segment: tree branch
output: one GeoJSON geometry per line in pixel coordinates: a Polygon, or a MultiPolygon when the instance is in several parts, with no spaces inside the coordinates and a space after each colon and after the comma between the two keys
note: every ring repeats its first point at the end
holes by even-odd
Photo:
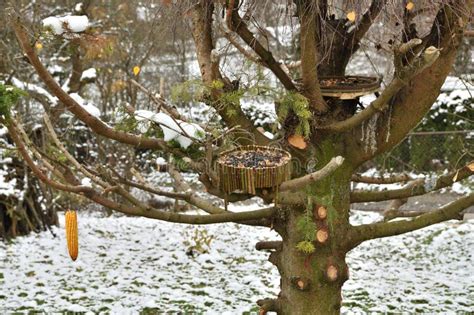
{"type": "MultiPolygon", "coordinates": [[[[424,47],[435,46],[440,51],[440,55],[434,63],[417,74],[392,97],[390,101],[389,109],[378,115],[375,124],[375,141],[372,140],[372,150],[367,150],[366,144],[361,142],[356,144],[357,148],[348,155],[356,166],[378,155],[390,150],[402,141],[406,136],[420,121],[427,113],[438,96],[442,85],[451,71],[459,47],[462,41],[462,34],[468,23],[473,2],[467,1],[446,1],[434,20],[430,34],[423,38],[423,43],[413,48],[405,62],[409,64],[413,63],[412,54],[418,54],[424,47]]],[[[347,136],[357,139],[361,139],[363,134],[367,131],[367,125],[362,125],[347,136]]]]}
{"type": "Polygon", "coordinates": [[[298,6],[301,26],[300,33],[301,59],[302,80],[303,86],[303,93],[309,100],[311,107],[322,113],[326,112],[328,110],[328,106],[322,96],[318,76],[318,72],[317,68],[318,64],[318,57],[316,37],[316,21],[319,17],[318,12],[319,9],[315,2],[309,1],[298,1],[298,6]]]}
{"type": "Polygon", "coordinates": [[[96,133],[114,140],[141,148],[167,149],[167,145],[163,140],[137,136],[129,133],[118,131],[110,127],[101,120],[91,115],[62,89],[50,74],[39,59],[29,41],[28,36],[23,25],[21,24],[20,17],[15,14],[12,9],[10,12],[10,20],[21,47],[40,78],[54,95],[65,105],[67,109],[96,133]]]}
{"type": "Polygon", "coordinates": [[[360,42],[370,28],[374,21],[377,17],[386,4],[387,0],[373,0],[368,10],[365,12],[356,28],[349,33],[348,36],[350,45],[349,48],[354,53],[358,48],[360,42]]]}
{"type": "Polygon", "coordinates": [[[185,192],[187,195],[185,199],[187,202],[203,210],[208,213],[212,214],[228,212],[223,209],[213,205],[212,203],[204,199],[199,197],[196,192],[192,190],[190,186],[185,181],[182,175],[170,164],[168,171],[174,180],[177,189],[185,192]]]}
{"type": "Polygon", "coordinates": [[[137,87],[143,92],[148,95],[153,102],[159,106],[157,111],[159,112],[162,106],[164,108],[165,112],[177,120],[186,121],[186,119],[179,114],[178,110],[171,105],[167,103],[165,99],[160,95],[155,93],[153,93],[147,89],[142,85],[133,79],[130,79],[130,82],[137,87]]]}
{"type": "Polygon", "coordinates": [[[163,211],[157,210],[151,207],[144,206],[130,194],[128,197],[132,197],[134,206],[118,203],[106,198],[91,187],[78,185],[72,185],[62,184],[51,179],[36,165],[29,155],[27,150],[17,131],[13,120],[5,121],[5,120],[0,121],[7,126],[10,135],[22,157],[35,175],[46,184],[56,189],[68,192],[71,192],[82,195],[103,206],[126,214],[146,217],[170,222],[190,224],[208,224],[230,222],[244,223],[270,217],[274,214],[276,208],[266,208],[252,211],[238,212],[230,212],[207,215],[189,215],[163,211]]]}
{"type": "Polygon", "coordinates": [[[282,245],[282,241],[261,241],[256,243],[256,250],[262,251],[263,250],[277,250],[281,249],[282,245]]]}
{"type": "Polygon", "coordinates": [[[225,91],[231,91],[236,90],[228,80],[224,80],[219,70],[219,63],[214,52],[214,45],[212,35],[212,18],[214,10],[214,2],[211,0],[201,0],[191,9],[192,28],[192,32],[202,79],[205,85],[212,87],[216,81],[228,84],[224,89],[212,88],[206,101],[211,106],[215,108],[226,124],[230,128],[240,125],[244,131],[236,134],[239,139],[241,144],[251,144],[256,143],[261,145],[265,145],[269,142],[268,138],[258,131],[254,124],[245,114],[238,103],[232,103],[223,101],[222,96],[225,91]],[[248,139],[249,132],[253,135],[255,139],[248,139]],[[235,113],[231,114],[231,110],[235,113]]]}
{"type": "Polygon", "coordinates": [[[250,50],[246,49],[238,42],[236,33],[231,31],[227,29],[223,26],[221,26],[221,28],[223,32],[226,39],[243,55],[249,60],[257,64],[264,65],[266,65],[262,62],[263,61],[257,57],[259,56],[254,55],[254,54],[253,50],[250,50]]]}
{"type": "Polygon", "coordinates": [[[417,217],[426,213],[430,212],[430,210],[400,210],[394,209],[392,210],[388,210],[384,211],[384,221],[388,221],[392,220],[396,218],[405,217],[417,217]]]}
{"type": "Polygon", "coordinates": [[[454,172],[439,176],[433,185],[429,180],[428,182],[422,179],[417,179],[408,183],[403,187],[399,189],[380,191],[367,191],[357,190],[350,193],[351,203],[384,201],[387,200],[405,198],[421,195],[450,186],[455,182],[457,182],[474,174],[474,172],[469,168],[469,164],[473,163],[473,160],[470,163],[454,172]]]}
{"type": "Polygon", "coordinates": [[[279,190],[283,192],[286,191],[296,191],[301,189],[310,184],[325,178],[334,172],[337,168],[343,164],[345,158],[338,156],[333,158],[321,169],[317,171],[299,178],[292,179],[284,182],[280,185],[279,190]]]}
{"type": "Polygon", "coordinates": [[[400,91],[400,89],[406,85],[411,78],[433,64],[441,53],[434,47],[428,47],[420,57],[415,60],[412,64],[405,67],[397,74],[377,99],[373,101],[370,105],[363,110],[348,119],[324,126],[319,127],[323,129],[334,132],[344,132],[362,124],[365,121],[377,113],[383,112],[386,106],[393,96],[400,91]]]}
{"type": "Polygon", "coordinates": [[[6,126],[13,141],[17,147],[18,151],[32,171],[35,176],[48,185],[56,189],[64,191],[71,192],[79,194],[90,193],[92,190],[92,188],[85,186],[75,186],[67,185],[63,184],[51,179],[35,164],[33,160],[29,155],[24,143],[21,138],[17,131],[15,123],[13,119],[3,120],[3,118],[0,122],[6,126]]]}
{"type": "Polygon", "coordinates": [[[279,62],[276,61],[271,52],[264,48],[262,44],[258,41],[252,32],[251,32],[246,24],[238,14],[238,0],[230,0],[227,7],[226,20],[229,30],[235,31],[246,44],[254,50],[261,60],[275,75],[287,90],[296,90],[296,87],[291,79],[281,66],[279,62]]]}
{"type": "Polygon", "coordinates": [[[58,138],[56,133],[46,112],[43,118],[45,123],[46,128],[48,131],[53,141],[56,145],[66,157],[72,164],[74,166],[81,172],[86,176],[90,178],[99,185],[106,189],[111,189],[111,187],[108,183],[104,182],[101,178],[90,172],[71,155],[63,145],[58,138]]]}
{"type": "Polygon", "coordinates": [[[398,174],[392,175],[388,177],[374,177],[366,176],[359,174],[353,174],[351,180],[354,182],[360,182],[372,184],[389,184],[401,182],[406,182],[413,179],[407,174],[398,174]]]}
{"type": "Polygon", "coordinates": [[[352,232],[353,234],[352,240],[354,241],[354,245],[359,244],[366,240],[391,236],[402,234],[429,226],[434,224],[453,219],[459,219],[459,215],[461,211],[473,205],[474,205],[474,193],[470,194],[446,205],[439,209],[419,216],[411,220],[401,220],[390,222],[384,222],[372,224],[366,224],[354,227],[352,232]]]}

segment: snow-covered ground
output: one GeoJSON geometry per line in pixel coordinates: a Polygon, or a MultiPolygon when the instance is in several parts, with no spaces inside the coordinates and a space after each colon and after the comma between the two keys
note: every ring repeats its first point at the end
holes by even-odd
{"type": "MultiPolygon", "coordinates": [[[[48,232],[18,238],[9,244],[0,243],[0,314],[31,310],[47,312],[74,311],[125,313],[134,313],[138,311],[201,312],[208,314],[237,314],[257,310],[254,303],[257,299],[277,295],[279,280],[276,269],[267,260],[267,254],[254,250],[256,241],[276,239],[278,235],[267,229],[228,224],[199,227],[166,223],[148,219],[119,216],[103,217],[98,213],[80,213],[79,215],[80,251],[77,262],[72,262],[67,254],[63,227],[64,217],[60,216],[61,228],[54,228],[55,238],[48,232]],[[209,253],[192,256],[185,254],[197,228],[213,237],[209,253]]],[[[474,309],[474,237],[474,221],[459,223],[452,221],[401,236],[367,242],[351,252],[348,259],[351,270],[350,279],[344,286],[344,312],[349,314],[371,312],[415,312],[442,313],[469,312],[474,309]]],[[[373,221],[378,215],[365,212],[354,212],[353,224],[373,221]]]]}

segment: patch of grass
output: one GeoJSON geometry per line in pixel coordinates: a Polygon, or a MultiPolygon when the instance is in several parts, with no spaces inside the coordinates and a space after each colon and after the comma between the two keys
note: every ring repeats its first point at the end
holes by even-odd
{"type": "Polygon", "coordinates": [[[141,310],[139,314],[142,315],[149,315],[162,314],[162,312],[159,308],[151,307],[145,307],[145,308],[141,310]]]}
{"type": "Polygon", "coordinates": [[[27,277],[31,277],[35,276],[35,271],[28,271],[30,272],[26,272],[25,274],[27,277]]]}
{"type": "Polygon", "coordinates": [[[46,303],[46,301],[44,300],[39,299],[35,299],[35,300],[37,304],[38,305],[42,305],[46,303]]]}
{"type": "Polygon", "coordinates": [[[53,260],[40,260],[38,261],[34,261],[34,263],[42,264],[46,264],[53,265],[53,260]]]}
{"type": "Polygon", "coordinates": [[[432,233],[431,234],[424,238],[422,243],[427,245],[431,244],[434,238],[444,232],[443,230],[439,230],[432,233]]]}
{"type": "Polygon", "coordinates": [[[146,283],[135,280],[131,282],[131,284],[139,287],[147,285],[146,284],[146,283]]]}

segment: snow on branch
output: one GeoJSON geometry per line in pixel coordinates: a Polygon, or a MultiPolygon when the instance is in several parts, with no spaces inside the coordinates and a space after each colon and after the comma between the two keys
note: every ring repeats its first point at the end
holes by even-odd
{"type": "Polygon", "coordinates": [[[75,93],[72,93],[68,95],[78,104],[84,109],[91,115],[97,118],[99,118],[101,114],[100,110],[94,105],[91,103],[83,99],[79,94],[75,93]]]}
{"type": "Polygon", "coordinates": [[[89,20],[87,16],[83,15],[79,16],[72,15],[66,16],[61,17],[53,16],[43,19],[42,22],[43,27],[52,31],[56,35],[60,35],[68,32],[77,33],[85,31],[89,26],[89,20]]]}
{"type": "Polygon", "coordinates": [[[183,149],[189,148],[193,141],[199,141],[203,140],[205,136],[205,132],[198,124],[190,123],[175,119],[171,116],[164,113],[156,113],[146,110],[136,110],[134,113],[135,119],[140,122],[145,120],[154,122],[160,126],[164,134],[164,141],[168,142],[174,140],[178,142],[183,149]]]}
{"type": "Polygon", "coordinates": [[[96,79],[97,77],[97,70],[94,68],[89,68],[85,70],[84,70],[80,78],[80,81],[91,81],[96,79]]]}

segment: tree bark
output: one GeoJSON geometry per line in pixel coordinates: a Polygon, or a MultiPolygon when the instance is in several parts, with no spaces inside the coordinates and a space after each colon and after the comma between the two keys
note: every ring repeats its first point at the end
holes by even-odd
{"type": "MultiPolygon", "coordinates": [[[[349,206],[350,180],[353,169],[349,163],[344,162],[332,175],[323,180],[311,184],[307,191],[308,205],[283,209],[275,225],[275,229],[282,236],[282,244],[271,253],[269,260],[276,265],[281,276],[281,291],[277,299],[271,303],[267,303],[269,310],[275,310],[279,314],[339,314],[341,306],[341,291],[343,283],[348,279],[348,268],[345,260],[346,254],[349,249],[347,240],[350,228],[349,219],[349,206]],[[313,244],[315,248],[314,252],[309,254],[298,250],[296,245],[305,239],[304,233],[298,228],[298,222],[307,215],[316,227],[313,244]],[[321,243],[316,236],[318,231],[324,231],[328,237],[321,243]],[[327,211],[326,215],[321,216],[318,210],[322,205],[327,211]]],[[[335,147],[329,145],[333,140],[327,140],[322,142],[319,154],[321,165],[329,160],[332,156],[343,153],[343,146],[335,147]]],[[[265,308],[265,304],[261,303],[262,308],[265,308]]]]}

